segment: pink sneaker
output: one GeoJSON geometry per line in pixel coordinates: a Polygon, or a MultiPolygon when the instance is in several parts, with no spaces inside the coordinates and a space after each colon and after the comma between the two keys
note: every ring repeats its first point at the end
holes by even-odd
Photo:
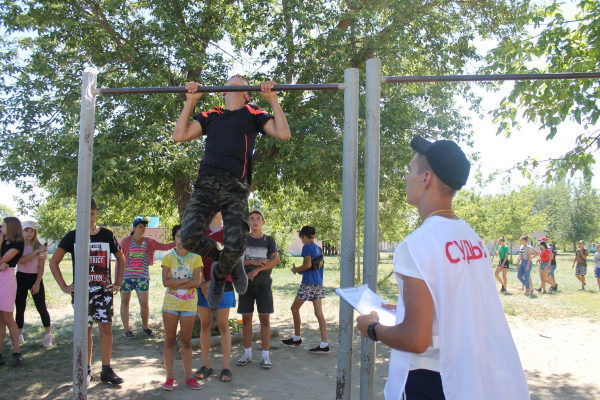
{"type": "Polygon", "coordinates": [[[171,391],[174,389],[174,385],[175,379],[173,378],[167,378],[167,379],[163,385],[162,384],[162,389],[164,390],[171,391]]]}
{"type": "Polygon", "coordinates": [[[192,389],[197,390],[201,389],[203,385],[196,380],[196,379],[192,377],[185,380],[185,385],[192,389]]]}

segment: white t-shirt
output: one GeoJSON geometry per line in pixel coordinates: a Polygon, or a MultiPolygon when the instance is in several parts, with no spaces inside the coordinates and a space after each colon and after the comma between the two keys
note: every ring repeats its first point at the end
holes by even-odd
{"type": "Polygon", "coordinates": [[[394,253],[394,271],[398,277],[400,293],[396,315],[398,324],[404,320],[403,288],[401,275],[411,276],[420,275],[427,285],[434,303],[435,318],[439,340],[439,347],[434,343],[422,356],[392,349],[390,358],[389,375],[384,392],[387,399],[401,399],[409,370],[418,358],[435,359],[430,352],[438,351],[439,369],[446,399],[450,400],[489,399],[529,399],[528,388],[522,366],[497,294],[491,271],[491,263],[485,244],[466,222],[434,216],[429,218],[400,244],[394,253]]]}
{"type": "MultiPolygon", "coordinates": [[[[410,370],[419,369],[426,369],[439,372],[439,332],[437,316],[434,309],[432,329],[432,343],[424,353],[420,354],[410,353],[410,370]]],[[[401,275],[423,280],[422,275],[412,258],[404,248],[397,252],[398,257],[394,257],[394,269],[399,289],[398,303],[402,301],[403,297],[403,280],[401,275]]],[[[396,323],[403,322],[397,320],[396,323]]]]}

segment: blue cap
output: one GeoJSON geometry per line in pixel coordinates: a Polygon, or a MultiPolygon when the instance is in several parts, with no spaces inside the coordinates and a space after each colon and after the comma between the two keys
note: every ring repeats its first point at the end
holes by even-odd
{"type": "Polygon", "coordinates": [[[133,221],[132,226],[134,228],[139,224],[143,224],[147,226],[149,222],[149,221],[143,218],[137,218],[133,221]]]}

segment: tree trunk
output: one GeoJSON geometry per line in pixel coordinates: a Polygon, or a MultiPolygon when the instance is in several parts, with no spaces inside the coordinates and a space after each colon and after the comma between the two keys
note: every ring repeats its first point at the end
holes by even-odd
{"type": "Polygon", "coordinates": [[[189,201],[192,191],[192,179],[185,177],[181,178],[173,182],[173,187],[174,195],[178,210],[179,219],[181,222],[188,201],[189,201]]]}

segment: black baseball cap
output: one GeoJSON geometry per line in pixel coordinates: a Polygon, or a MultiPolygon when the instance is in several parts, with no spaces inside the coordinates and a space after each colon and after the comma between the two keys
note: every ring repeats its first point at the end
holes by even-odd
{"type": "Polygon", "coordinates": [[[410,144],[412,149],[426,157],[434,173],[447,185],[458,191],[467,181],[470,170],[470,163],[461,148],[454,142],[447,140],[439,140],[431,143],[421,136],[416,135],[412,138],[410,144]]]}

